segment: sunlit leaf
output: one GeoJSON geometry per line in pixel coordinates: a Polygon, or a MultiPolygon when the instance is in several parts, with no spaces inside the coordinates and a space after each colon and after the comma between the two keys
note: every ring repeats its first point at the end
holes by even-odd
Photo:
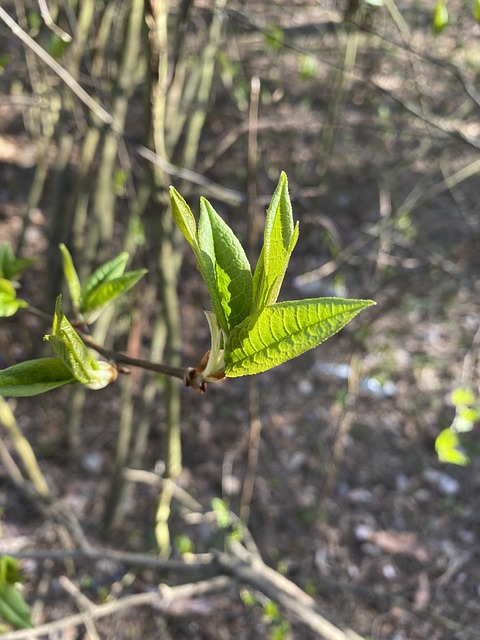
{"type": "Polygon", "coordinates": [[[455,432],[460,433],[471,431],[474,427],[475,422],[479,421],[480,417],[480,411],[476,408],[462,406],[457,408],[457,412],[452,425],[452,428],[455,432]]]}
{"type": "Polygon", "coordinates": [[[16,291],[10,281],[4,278],[0,278],[0,317],[8,317],[12,316],[17,312],[19,308],[23,308],[29,306],[26,302],[16,297],[16,291]]]}
{"type": "Polygon", "coordinates": [[[449,463],[464,466],[468,465],[470,461],[468,457],[461,449],[458,437],[450,428],[446,428],[436,437],[435,447],[438,457],[441,462],[449,463]]]}
{"type": "Polygon", "coordinates": [[[253,279],[253,309],[258,312],[265,307],[276,302],[291,255],[297,241],[299,233],[298,224],[294,227],[292,209],[288,191],[288,184],[286,174],[282,173],[267,212],[264,235],[264,244],[255,271],[253,279]]]}
{"type": "Polygon", "coordinates": [[[190,208],[182,196],[178,193],[174,187],[170,187],[170,197],[172,213],[175,223],[182,233],[192,248],[198,260],[201,257],[197,239],[197,227],[195,218],[190,208]]]}
{"type": "Polygon", "coordinates": [[[116,278],[106,280],[97,284],[83,299],[81,310],[86,319],[92,321],[94,316],[88,312],[99,310],[119,296],[129,290],[148,272],[145,268],[140,270],[130,271],[116,278]]]}
{"type": "Polygon", "coordinates": [[[458,387],[453,390],[451,398],[453,404],[456,408],[462,405],[471,405],[475,403],[475,395],[471,388],[465,387],[458,387]]]}
{"type": "Polygon", "coordinates": [[[57,355],[63,362],[77,381],[93,389],[100,389],[111,383],[116,377],[116,369],[108,363],[96,361],[64,314],[62,308],[62,296],[57,297],[53,326],[53,335],[48,335],[44,338],[51,344],[57,355]]]}
{"type": "Polygon", "coordinates": [[[63,269],[73,306],[76,310],[80,309],[82,297],[81,294],[81,284],[70,253],[65,244],[60,244],[60,248],[62,256],[63,269]]]}
{"type": "Polygon", "coordinates": [[[81,293],[84,303],[89,297],[92,292],[100,285],[108,281],[119,277],[124,273],[129,256],[127,252],[122,252],[119,255],[99,266],[88,279],[87,279],[82,288],[81,293]]]}
{"type": "Polygon", "coordinates": [[[436,4],[433,11],[433,28],[434,34],[438,34],[448,25],[449,21],[449,16],[446,4],[446,0],[437,0],[436,4]]]}
{"type": "Polygon", "coordinates": [[[67,366],[59,358],[40,358],[42,359],[31,360],[20,363],[0,371],[0,395],[16,397],[37,395],[70,383],[76,382],[75,378],[67,366]]]}
{"type": "Polygon", "coordinates": [[[206,199],[201,198],[198,231],[198,242],[205,267],[207,282],[213,308],[217,315],[219,322],[226,332],[230,331],[250,313],[252,302],[252,277],[249,263],[242,246],[230,227],[223,221],[206,199]]]}
{"type": "Polygon", "coordinates": [[[369,300],[353,300],[337,298],[322,298],[278,303],[270,306],[246,318],[228,337],[225,350],[226,376],[232,377],[255,374],[269,369],[285,362],[315,347],[336,333],[359,313],[362,309],[376,303],[369,300]]]}

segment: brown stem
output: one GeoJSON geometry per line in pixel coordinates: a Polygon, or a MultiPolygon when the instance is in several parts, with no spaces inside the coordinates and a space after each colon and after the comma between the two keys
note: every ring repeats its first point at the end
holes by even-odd
{"type": "Polygon", "coordinates": [[[175,367],[159,363],[155,363],[147,360],[131,357],[125,354],[108,349],[98,344],[88,335],[80,333],[80,337],[87,346],[93,349],[106,358],[120,364],[125,364],[138,367],[181,379],[186,381],[186,376],[188,371],[180,367],[175,367]]]}

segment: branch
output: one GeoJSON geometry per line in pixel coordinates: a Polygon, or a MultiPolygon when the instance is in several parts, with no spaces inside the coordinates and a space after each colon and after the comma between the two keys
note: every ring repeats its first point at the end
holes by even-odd
{"type": "Polygon", "coordinates": [[[325,640],[362,640],[362,638],[352,630],[342,631],[321,615],[314,600],[296,585],[285,577],[264,564],[262,560],[253,556],[243,547],[238,543],[231,543],[229,550],[231,553],[218,552],[215,554],[220,567],[229,574],[257,589],[271,599],[277,602],[304,624],[316,633],[320,634],[325,640]]]}
{"type": "Polygon", "coordinates": [[[1,635],[3,640],[29,640],[61,630],[67,627],[83,625],[89,620],[95,620],[118,613],[124,613],[126,609],[146,605],[167,613],[175,601],[187,599],[217,591],[225,591],[230,585],[231,580],[225,576],[218,576],[211,579],[189,584],[170,587],[160,586],[158,591],[130,595],[110,603],[95,605],[93,602],[86,612],[65,617],[59,620],[44,624],[32,629],[15,631],[1,635]]]}
{"type": "Polygon", "coordinates": [[[228,202],[236,205],[243,204],[246,200],[246,196],[239,191],[224,187],[217,183],[190,169],[176,166],[164,158],[144,146],[141,145],[136,148],[137,153],[142,157],[169,174],[198,185],[210,193],[210,195],[224,202],[228,202]]]}
{"type": "Polygon", "coordinates": [[[13,34],[17,37],[43,61],[46,65],[50,67],[73,92],[102,122],[108,125],[113,125],[114,121],[111,115],[87,93],[68,71],[65,70],[57,61],[23,30],[13,18],[0,6],[0,19],[9,27],[13,34]]]}
{"type": "Polygon", "coordinates": [[[110,350],[95,342],[95,340],[82,332],[80,336],[85,344],[96,351],[107,359],[117,363],[130,365],[178,378],[186,382],[188,374],[189,368],[185,369],[180,367],[174,367],[160,363],[154,363],[148,360],[134,358],[122,353],[110,350]]]}
{"type": "MultiPolygon", "coordinates": [[[[198,367],[176,367],[160,363],[155,363],[149,360],[135,358],[113,350],[108,349],[98,343],[89,335],[80,330],[76,327],[78,334],[86,346],[94,350],[108,360],[118,364],[123,364],[138,367],[158,373],[177,378],[183,381],[187,387],[191,387],[202,393],[206,391],[206,382],[203,380],[201,363],[198,367]]],[[[30,305],[22,310],[35,316],[50,324],[51,322],[51,317],[42,311],[30,305]]]]}
{"type": "Polygon", "coordinates": [[[143,567],[164,572],[169,571],[180,573],[191,573],[202,569],[206,570],[214,567],[214,556],[210,554],[202,554],[195,556],[193,560],[188,562],[177,560],[165,559],[145,553],[122,551],[101,547],[83,547],[75,549],[56,549],[10,551],[9,556],[20,559],[30,559],[40,561],[48,560],[57,562],[72,559],[108,560],[131,566],[143,567]]]}

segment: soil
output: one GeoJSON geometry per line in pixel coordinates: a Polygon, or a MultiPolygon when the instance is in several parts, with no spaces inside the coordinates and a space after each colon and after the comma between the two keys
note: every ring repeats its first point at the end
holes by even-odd
{"type": "MultiPolygon", "coordinates": [[[[272,194],[281,169],[287,173],[300,236],[282,291],[283,300],[328,295],[374,299],[378,303],[319,348],[261,375],[210,384],[205,395],[181,389],[183,469],[179,482],[209,513],[214,499],[222,497],[238,515],[247,481],[254,479],[247,524],[265,562],[313,595],[324,615],[339,627],[376,640],[472,640],[480,637],[480,459],[475,430],[463,439],[472,461],[466,468],[440,463],[435,451],[435,437],[455,419],[451,392],[462,384],[479,393],[480,225],[477,172],[466,178],[457,173],[478,159],[478,101],[470,99],[448,64],[455,64],[468,86],[478,86],[478,47],[480,28],[460,2],[449,4],[452,24],[436,37],[431,34],[430,9],[408,1],[399,5],[415,54],[409,54],[386,7],[369,6],[360,30],[347,29],[337,3],[307,1],[266,3],[249,1],[228,3],[226,56],[220,63],[197,170],[220,184],[244,192],[247,178],[245,132],[221,153],[227,135],[247,124],[250,79],[257,74],[261,81],[256,189],[263,202],[272,194]],[[358,35],[354,74],[343,78],[343,92],[339,92],[339,71],[351,33],[358,35]],[[257,426],[261,426],[257,467],[249,466],[257,426]]],[[[121,513],[107,540],[101,538],[101,524],[113,466],[121,408],[120,384],[87,396],[81,431],[73,451],[61,445],[69,391],[62,389],[34,398],[9,401],[56,497],[78,518],[91,545],[155,554],[154,525],[159,487],[137,482],[123,502],[121,513]]],[[[97,622],[98,637],[215,640],[266,638],[309,640],[314,634],[282,610],[272,612],[263,593],[239,584],[238,589],[183,602],[170,614],[139,607],[97,622]]],[[[77,611],[61,584],[65,575],[94,602],[152,589],[160,580],[174,586],[183,577],[106,560],[100,562],[77,558],[69,562],[22,561],[26,597],[39,624],[77,611]]],[[[22,228],[23,205],[32,186],[34,146],[22,117],[24,106],[11,98],[15,70],[0,75],[0,240],[16,243],[22,228]]],[[[68,531],[38,509],[13,484],[5,468],[0,468],[0,501],[3,511],[1,551],[58,550],[73,544],[68,531]]],[[[188,246],[184,248],[180,287],[184,364],[195,365],[208,347],[208,330],[201,310],[209,304],[188,246]]],[[[40,338],[46,330],[39,320],[24,314],[1,322],[1,367],[44,353],[40,338]]],[[[170,522],[175,558],[184,547],[201,554],[222,543],[223,532],[205,516],[199,524],[175,506],[170,522]]],[[[161,381],[142,470],[161,470],[164,460],[165,422],[161,381]]],[[[45,256],[48,245],[47,228],[49,199],[47,193],[28,226],[23,255],[45,256]]],[[[47,275],[42,259],[22,281],[21,296],[42,308],[47,275]]],[[[243,240],[246,234],[246,209],[218,204],[218,209],[243,240]]],[[[206,18],[209,3],[197,3],[194,28],[206,18]]],[[[140,416],[139,388],[151,373],[136,380],[135,416],[140,416]]],[[[94,637],[67,630],[58,638],[94,637]]],[[[9,33],[5,48],[21,49],[9,33]]]]}

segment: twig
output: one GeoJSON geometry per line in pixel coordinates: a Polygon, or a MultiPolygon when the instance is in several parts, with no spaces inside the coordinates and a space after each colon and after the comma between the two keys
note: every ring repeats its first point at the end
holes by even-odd
{"type": "Polygon", "coordinates": [[[13,34],[17,37],[28,47],[46,64],[47,64],[87,107],[104,123],[108,125],[113,125],[114,121],[111,115],[87,93],[75,79],[49,54],[28,35],[0,5],[0,18],[11,30],[13,34]]]}
{"type": "Polygon", "coordinates": [[[55,24],[50,14],[46,0],[37,0],[39,7],[41,15],[47,27],[51,30],[63,41],[67,43],[72,42],[72,37],[67,33],[55,24]]]}
{"type": "Polygon", "coordinates": [[[179,367],[174,367],[160,363],[154,363],[147,360],[135,358],[129,356],[106,348],[100,345],[88,335],[81,333],[81,337],[87,346],[93,349],[106,358],[117,363],[125,364],[138,367],[181,379],[185,381],[189,371],[179,367]]]}
{"type": "Polygon", "coordinates": [[[40,625],[33,629],[16,631],[8,633],[2,635],[2,640],[30,640],[45,635],[50,636],[53,632],[74,626],[84,625],[87,619],[99,619],[119,612],[123,612],[128,608],[143,606],[156,606],[160,601],[160,595],[156,592],[150,592],[127,596],[111,603],[97,605],[90,611],[71,615],[55,621],[40,625]]]}
{"type": "Polygon", "coordinates": [[[88,619],[95,620],[124,611],[128,608],[143,606],[149,606],[167,612],[175,600],[184,600],[219,591],[224,591],[231,583],[231,579],[225,576],[217,576],[208,580],[171,587],[160,585],[159,591],[129,595],[113,602],[99,605],[92,604],[87,612],[71,615],[55,621],[41,625],[33,629],[16,631],[2,635],[2,640],[28,640],[42,636],[51,634],[55,631],[74,626],[85,625],[88,619]]]}
{"type": "Polygon", "coordinates": [[[127,565],[147,568],[160,571],[170,571],[178,573],[189,573],[201,569],[210,569],[214,564],[214,556],[210,554],[199,554],[190,561],[186,562],[180,560],[162,559],[157,556],[144,553],[127,552],[101,547],[84,547],[75,549],[61,549],[29,550],[13,551],[8,554],[19,559],[31,559],[39,561],[50,560],[59,562],[68,559],[108,560],[127,565]]]}
{"type": "Polygon", "coordinates": [[[86,614],[84,624],[91,640],[101,640],[96,629],[91,615],[95,609],[95,604],[81,592],[79,588],[66,576],[60,576],[59,581],[60,585],[72,596],[77,604],[78,608],[86,614]]]}
{"type": "Polygon", "coordinates": [[[173,164],[153,151],[141,145],[136,148],[139,155],[169,174],[198,185],[210,193],[210,195],[224,202],[229,202],[235,204],[243,204],[246,200],[246,196],[242,193],[238,191],[224,187],[218,184],[198,173],[190,169],[179,167],[173,164]]]}
{"type": "Polygon", "coordinates": [[[50,497],[49,487],[41,470],[34,452],[28,440],[23,434],[7,401],[2,397],[0,397],[0,426],[3,426],[11,439],[17,453],[21,460],[27,474],[36,492],[44,499],[50,497]]]}
{"type": "Polygon", "coordinates": [[[254,557],[243,547],[238,543],[231,543],[229,553],[218,552],[216,556],[219,564],[227,572],[260,591],[273,600],[277,602],[325,640],[363,640],[352,630],[343,631],[334,625],[321,615],[314,600],[291,581],[266,565],[258,558],[254,557]]]}
{"type": "MultiPolygon", "coordinates": [[[[127,481],[138,483],[144,483],[157,488],[162,488],[165,482],[165,479],[156,473],[139,469],[124,468],[122,474],[127,481]]],[[[173,497],[191,511],[198,513],[203,513],[204,511],[203,506],[184,489],[175,483],[173,490],[173,497]]]]}

